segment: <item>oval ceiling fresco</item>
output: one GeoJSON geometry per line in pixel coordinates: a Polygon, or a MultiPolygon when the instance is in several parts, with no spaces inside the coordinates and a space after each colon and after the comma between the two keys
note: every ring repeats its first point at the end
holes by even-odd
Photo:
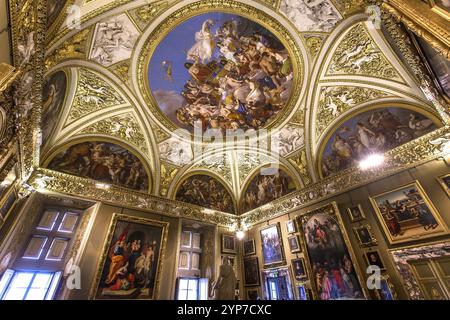
{"type": "Polygon", "coordinates": [[[357,115],[346,121],[335,131],[327,142],[322,154],[321,169],[324,177],[328,176],[351,167],[356,166],[361,159],[370,154],[377,153],[382,153],[415,139],[438,128],[433,121],[422,114],[408,109],[388,107],[368,111],[357,115]]]}
{"type": "Polygon", "coordinates": [[[232,197],[222,183],[210,176],[198,174],[200,175],[195,175],[188,178],[181,184],[176,193],[176,200],[224,212],[231,213],[235,213],[232,197]]]}
{"type": "Polygon", "coordinates": [[[244,129],[258,129],[271,123],[287,104],[292,92],[293,74],[292,62],[287,50],[277,37],[261,25],[246,18],[234,14],[215,12],[211,12],[195,16],[177,26],[160,42],[152,55],[148,70],[148,82],[153,96],[162,112],[177,126],[192,131],[195,127],[229,130],[244,129]]]}
{"type": "Polygon", "coordinates": [[[137,157],[127,150],[116,144],[105,142],[83,142],[78,144],[68,147],[56,155],[50,162],[47,167],[57,171],[116,185],[141,191],[148,191],[149,187],[149,179],[147,173],[143,164],[137,157]]]}
{"type": "MultiPolygon", "coordinates": [[[[244,193],[243,199],[244,203],[244,212],[249,211],[277,199],[278,198],[288,194],[296,190],[296,186],[293,179],[284,171],[278,168],[276,174],[266,175],[262,170],[254,177],[253,177],[244,193]]],[[[267,170],[271,170],[268,167],[267,170]]]]}
{"type": "Polygon", "coordinates": [[[66,93],[67,83],[67,78],[65,72],[61,71],[58,71],[47,78],[46,77],[43,87],[43,93],[42,136],[42,140],[44,144],[49,137],[55,125],[56,125],[59,113],[64,103],[66,93]]]}

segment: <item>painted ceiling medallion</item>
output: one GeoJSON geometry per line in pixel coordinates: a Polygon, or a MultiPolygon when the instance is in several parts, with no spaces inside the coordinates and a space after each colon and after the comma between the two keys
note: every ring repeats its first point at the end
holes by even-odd
{"type": "Polygon", "coordinates": [[[216,12],[208,12],[193,17],[179,24],[160,41],[151,57],[148,68],[148,82],[152,95],[164,115],[176,126],[193,131],[196,126],[206,129],[237,130],[259,129],[270,124],[285,107],[291,97],[294,80],[292,59],[287,49],[276,35],[258,23],[236,14],[216,12]]]}

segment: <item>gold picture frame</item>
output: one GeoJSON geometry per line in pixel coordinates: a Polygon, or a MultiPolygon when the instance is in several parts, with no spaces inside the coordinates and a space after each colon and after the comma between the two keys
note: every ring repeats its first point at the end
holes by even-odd
{"type": "Polygon", "coordinates": [[[450,196],[450,174],[446,174],[442,176],[441,176],[438,178],[437,179],[439,183],[442,187],[448,196],[449,198],[450,196]],[[447,181],[448,179],[448,183],[447,181]]]}
{"type": "MultiPolygon", "coordinates": [[[[99,291],[99,287],[107,258],[112,245],[112,241],[115,234],[118,223],[123,222],[127,223],[161,228],[161,234],[158,255],[156,270],[154,277],[154,283],[152,292],[148,298],[140,298],[136,297],[130,298],[124,298],[127,299],[152,300],[157,300],[159,295],[159,290],[160,280],[165,254],[168,232],[169,222],[158,221],[144,218],[115,213],[111,221],[108,231],[106,239],[103,246],[102,253],[98,263],[92,287],[90,293],[90,299],[95,300],[99,299],[104,300],[109,298],[98,298],[99,291]]],[[[113,298],[109,300],[115,300],[113,298]]]]}
{"type": "Polygon", "coordinates": [[[270,268],[278,266],[284,265],[286,261],[283,243],[283,239],[281,229],[280,222],[264,227],[259,230],[260,232],[262,252],[263,264],[264,268],[270,268]],[[277,246],[280,252],[279,253],[280,256],[279,259],[272,259],[266,256],[266,253],[264,243],[264,236],[267,231],[272,231],[276,230],[276,234],[278,242],[277,246]]]}
{"type": "Polygon", "coordinates": [[[356,205],[349,207],[346,209],[351,222],[357,222],[366,219],[366,217],[363,209],[362,208],[361,204],[357,204],[359,205],[356,205]],[[354,214],[354,209],[357,209],[359,213],[359,217],[354,214]]]}
{"type": "Polygon", "coordinates": [[[363,247],[368,247],[373,246],[377,244],[377,239],[373,236],[372,229],[370,225],[365,224],[357,227],[354,227],[353,230],[356,237],[360,246],[363,247]],[[363,234],[362,231],[366,231],[363,234]]]}
{"type": "Polygon", "coordinates": [[[448,228],[422,187],[418,180],[412,182],[392,190],[370,197],[370,200],[375,210],[377,217],[390,244],[396,244],[421,239],[425,239],[442,235],[448,234],[448,228]],[[416,213],[417,217],[413,218],[401,220],[396,216],[396,212],[404,212],[404,210],[408,210],[410,216],[416,213]],[[417,221],[415,229],[425,229],[422,233],[411,231],[415,218],[417,221]],[[384,208],[380,209],[380,203],[383,203],[384,208]],[[390,201],[395,200],[395,207],[390,201]],[[390,208],[390,213],[383,213],[390,208]],[[422,225],[427,222],[429,225],[422,225]],[[406,193],[410,194],[409,198],[406,193]],[[415,200],[416,205],[413,205],[415,200]],[[389,221],[389,226],[386,222],[389,221]]]}

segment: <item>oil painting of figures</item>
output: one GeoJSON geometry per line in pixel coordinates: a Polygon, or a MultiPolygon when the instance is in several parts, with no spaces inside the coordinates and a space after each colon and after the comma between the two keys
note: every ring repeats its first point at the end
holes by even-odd
{"type": "Polygon", "coordinates": [[[291,177],[282,170],[278,170],[277,174],[271,175],[267,175],[259,174],[251,180],[244,194],[244,209],[247,211],[254,209],[296,190],[296,187],[291,177]]]}
{"type": "Polygon", "coordinates": [[[176,195],[176,200],[181,201],[224,212],[231,213],[235,213],[233,202],[229,193],[223,185],[215,178],[205,175],[194,175],[185,180],[178,189],[176,195]]]}
{"type": "Polygon", "coordinates": [[[439,216],[419,184],[414,183],[372,198],[372,202],[390,241],[395,242],[405,241],[431,235],[435,235],[445,232],[443,225],[439,220],[439,216]]]}
{"type": "Polygon", "coordinates": [[[356,272],[354,265],[348,250],[334,210],[332,206],[327,206],[314,212],[301,216],[300,220],[305,237],[309,258],[312,267],[313,279],[319,298],[323,300],[358,299],[365,299],[356,272]]]}
{"type": "Polygon", "coordinates": [[[193,130],[193,128],[230,130],[243,129],[258,129],[272,122],[290,98],[293,79],[293,68],[288,52],[282,43],[269,31],[257,23],[234,14],[211,12],[193,17],[179,25],[166,36],[153,53],[149,67],[149,82],[152,93],[162,111],[172,122],[180,127],[193,130]]]}
{"type": "Polygon", "coordinates": [[[415,139],[436,129],[437,125],[432,120],[417,112],[410,110],[399,108],[392,108],[388,107],[369,111],[359,114],[345,122],[336,130],[328,141],[323,152],[321,167],[323,176],[325,177],[354,166],[362,159],[366,156],[373,153],[382,153],[415,139]]]}
{"type": "Polygon", "coordinates": [[[102,267],[95,297],[97,299],[153,299],[155,294],[155,290],[157,279],[162,243],[164,235],[164,225],[148,220],[143,220],[143,222],[134,222],[125,218],[119,218],[113,228],[112,238],[105,249],[106,256],[102,267]]]}
{"type": "Polygon", "coordinates": [[[49,137],[53,128],[59,113],[63,105],[65,99],[67,83],[67,79],[66,74],[62,71],[57,71],[45,80],[43,87],[43,99],[42,132],[42,140],[44,144],[49,137]]]}
{"type": "Polygon", "coordinates": [[[263,258],[265,266],[279,264],[283,263],[285,259],[284,254],[282,242],[281,233],[279,224],[275,224],[264,228],[260,230],[262,249],[263,258]]]}
{"type": "Polygon", "coordinates": [[[104,142],[84,142],[72,146],[61,152],[52,159],[47,168],[54,170],[95,180],[141,191],[147,191],[149,187],[149,181],[147,173],[142,163],[137,157],[127,150],[115,144],[104,142]]]}

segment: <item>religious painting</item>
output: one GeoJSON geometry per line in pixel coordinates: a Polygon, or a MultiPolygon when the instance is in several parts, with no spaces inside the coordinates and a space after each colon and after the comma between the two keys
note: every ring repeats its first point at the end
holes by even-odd
{"type": "Polygon", "coordinates": [[[207,12],[190,18],[172,29],[158,45],[152,55],[148,70],[148,82],[153,96],[162,112],[177,126],[193,131],[194,128],[226,130],[249,129],[259,129],[271,123],[285,106],[290,99],[293,83],[293,68],[291,59],[287,50],[278,37],[256,22],[235,14],[220,12],[207,12]]]}
{"type": "Polygon", "coordinates": [[[289,220],[287,221],[286,222],[286,227],[287,231],[289,234],[294,233],[297,231],[296,228],[294,220],[289,220]]]}
{"type": "Polygon", "coordinates": [[[249,258],[244,258],[244,285],[247,286],[255,286],[260,285],[260,280],[258,258],[256,257],[251,257],[249,258]]]}
{"type": "Polygon", "coordinates": [[[380,222],[390,243],[398,243],[441,235],[447,233],[447,226],[442,222],[438,213],[424,191],[418,181],[371,198],[372,203],[375,209],[380,222]]]}
{"type": "Polygon", "coordinates": [[[369,225],[364,225],[357,227],[353,228],[355,234],[358,240],[360,246],[364,247],[376,245],[377,241],[374,237],[372,233],[371,228],[369,225]]]}
{"type": "Polygon", "coordinates": [[[62,12],[67,2],[67,0],[48,0],[47,3],[47,28],[51,26],[62,12]]]}
{"type": "Polygon", "coordinates": [[[285,259],[280,227],[279,223],[272,225],[268,226],[260,230],[262,248],[262,252],[264,261],[264,266],[268,266],[280,264],[284,263],[285,259]]]}
{"type": "Polygon", "coordinates": [[[291,261],[292,269],[295,280],[299,281],[303,281],[307,277],[306,270],[303,257],[298,259],[294,259],[291,261]]]}
{"type": "Polygon", "coordinates": [[[385,266],[377,249],[372,251],[369,251],[364,254],[364,257],[368,266],[377,266],[381,270],[385,270],[385,266]]]}
{"type": "Polygon", "coordinates": [[[388,107],[368,111],[361,113],[344,122],[332,135],[326,144],[322,155],[321,170],[324,177],[329,176],[338,172],[358,165],[359,161],[363,159],[368,155],[375,153],[383,153],[437,129],[438,127],[433,121],[422,114],[411,110],[400,108],[388,107]]]}
{"type": "Polygon", "coordinates": [[[222,252],[225,253],[236,253],[236,238],[234,235],[222,234],[222,252]]]}
{"type": "Polygon", "coordinates": [[[348,244],[348,239],[341,222],[338,210],[335,204],[333,203],[303,215],[298,218],[298,222],[303,232],[307,249],[307,255],[311,268],[312,273],[311,280],[316,288],[317,296],[321,300],[360,299],[364,299],[364,295],[354,257],[348,244]]]}
{"type": "Polygon", "coordinates": [[[44,144],[47,141],[51,134],[57,122],[58,116],[61,111],[64,104],[66,94],[67,84],[67,77],[65,71],[58,71],[53,74],[45,79],[43,86],[43,96],[42,119],[42,140],[44,144]]]}
{"type": "Polygon", "coordinates": [[[442,187],[449,197],[450,197],[450,174],[448,174],[443,176],[442,176],[438,178],[438,182],[440,183],[442,187]]]}
{"type": "Polygon", "coordinates": [[[207,175],[198,174],[198,175],[191,176],[182,182],[177,191],[175,199],[179,201],[185,202],[219,211],[230,213],[234,213],[235,212],[232,198],[230,194],[223,184],[219,180],[207,175]]]}
{"type": "Polygon", "coordinates": [[[294,253],[301,252],[301,248],[299,243],[299,239],[297,235],[293,235],[288,237],[288,242],[291,254],[292,253],[294,253]]]}
{"type": "Polygon", "coordinates": [[[261,293],[259,288],[250,288],[246,290],[247,294],[247,300],[261,300],[261,293]]]}
{"type": "Polygon", "coordinates": [[[110,184],[142,191],[148,191],[149,187],[149,179],[144,166],[140,159],[129,151],[116,144],[105,142],[81,142],[65,149],[55,156],[50,162],[47,167],[50,169],[87,178],[110,184]]]}
{"type": "Polygon", "coordinates": [[[99,268],[93,288],[92,296],[96,299],[157,299],[158,293],[160,273],[164,259],[165,245],[167,237],[168,223],[129,216],[115,214],[112,222],[99,264],[99,268]]]}
{"type": "Polygon", "coordinates": [[[255,241],[254,239],[250,239],[243,242],[243,252],[245,256],[251,255],[256,253],[255,245],[255,241]]]}
{"type": "Polygon", "coordinates": [[[357,206],[352,206],[346,209],[350,218],[351,222],[357,222],[365,219],[365,215],[362,209],[361,205],[355,205],[357,206]]]}
{"type": "MultiPolygon", "coordinates": [[[[244,211],[249,211],[279,198],[296,190],[295,184],[292,178],[283,170],[279,169],[274,169],[276,170],[275,174],[265,174],[271,172],[259,172],[250,182],[244,193],[244,211]]],[[[271,170],[268,168],[262,168],[261,170],[271,170]]]]}

